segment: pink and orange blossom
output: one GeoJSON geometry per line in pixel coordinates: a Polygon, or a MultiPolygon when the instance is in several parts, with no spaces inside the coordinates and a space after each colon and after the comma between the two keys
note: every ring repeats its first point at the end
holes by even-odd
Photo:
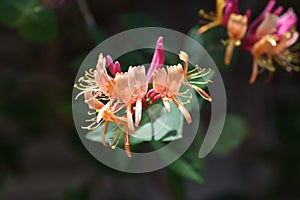
{"type": "Polygon", "coordinates": [[[163,38],[159,36],[156,46],[152,61],[146,76],[145,66],[130,66],[127,72],[122,72],[119,61],[114,62],[110,56],[105,57],[100,52],[95,70],[91,69],[85,72],[84,76],[78,79],[78,83],[73,86],[82,91],[76,96],[76,100],[82,93],[88,106],[93,112],[87,112],[94,117],[85,121],[91,123],[87,126],[82,128],[88,130],[94,130],[103,124],[102,135],[102,143],[106,146],[106,136],[108,129],[110,123],[119,125],[119,129],[116,129],[120,134],[115,133],[116,136],[109,145],[114,149],[122,136],[124,139],[124,148],[128,157],[131,157],[130,146],[130,134],[135,134],[135,127],[139,127],[142,117],[142,111],[153,104],[161,98],[165,107],[170,112],[170,101],[174,102],[188,123],[192,123],[192,119],[188,111],[184,106],[185,103],[180,102],[178,97],[193,98],[190,96],[185,96],[186,92],[180,92],[180,88],[183,84],[195,90],[205,99],[211,102],[211,98],[199,85],[208,83],[211,81],[199,81],[199,79],[210,73],[210,69],[201,69],[197,66],[188,72],[189,60],[188,55],[182,51],[179,54],[179,59],[185,62],[183,67],[180,63],[173,66],[168,66],[167,69],[162,68],[164,61],[164,55],[163,38]],[[153,78],[153,84],[149,83],[153,78]],[[154,88],[149,88],[152,84],[154,88]]]}
{"type": "Polygon", "coordinates": [[[157,97],[161,98],[165,107],[167,111],[170,111],[170,106],[169,102],[173,101],[178,108],[186,119],[187,123],[191,123],[192,121],[191,117],[188,111],[178,99],[177,97],[183,95],[180,91],[181,85],[185,85],[195,90],[205,99],[212,102],[212,98],[202,89],[197,85],[202,84],[206,84],[211,81],[198,82],[200,81],[192,81],[195,79],[203,77],[210,73],[210,69],[206,72],[197,68],[195,68],[188,72],[188,65],[189,61],[188,54],[182,51],[179,54],[179,59],[185,62],[184,67],[180,64],[172,66],[167,66],[167,71],[163,68],[155,70],[153,74],[153,85],[154,93],[152,90],[148,97],[152,96],[153,100],[156,96],[157,97]],[[155,93],[160,95],[155,95],[155,93]]]}
{"type": "Polygon", "coordinates": [[[242,48],[251,52],[253,59],[252,73],[249,82],[250,84],[254,83],[258,74],[258,68],[261,67],[269,71],[269,77],[271,77],[276,69],[275,68],[273,63],[273,59],[288,71],[292,71],[298,69],[294,65],[290,63],[292,55],[289,51],[289,47],[293,45],[297,41],[299,33],[293,30],[297,22],[297,17],[292,9],[288,9],[288,11],[282,14],[284,8],[280,6],[275,9],[276,0],[270,0],[266,7],[260,15],[260,16],[253,21],[250,25],[246,37],[242,41],[242,48]]]}

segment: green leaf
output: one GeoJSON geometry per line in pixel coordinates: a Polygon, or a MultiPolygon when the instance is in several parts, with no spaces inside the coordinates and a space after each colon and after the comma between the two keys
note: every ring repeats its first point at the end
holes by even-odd
{"type": "Polygon", "coordinates": [[[180,158],[169,166],[169,168],[180,176],[181,176],[188,179],[196,182],[200,184],[202,184],[205,182],[203,177],[202,174],[197,171],[193,166],[189,164],[190,163],[182,158],[180,158]]]}
{"type": "Polygon", "coordinates": [[[229,66],[224,65],[224,57],[226,49],[226,45],[225,47],[221,42],[222,40],[226,40],[228,38],[226,30],[226,28],[222,26],[218,26],[211,29],[205,32],[201,35],[198,35],[197,31],[201,27],[197,25],[192,28],[188,33],[188,35],[198,42],[198,43],[202,45],[210,55],[219,69],[225,70],[230,69],[230,66],[233,66],[237,59],[237,52],[235,47],[235,49],[229,66]]]}
{"type": "Polygon", "coordinates": [[[184,121],[181,113],[175,105],[176,104],[170,103],[170,108],[171,106],[170,112],[166,111],[162,105],[158,104],[154,105],[147,110],[147,112],[151,120],[151,122],[145,124],[139,128],[137,130],[136,135],[133,135],[133,138],[142,138],[146,141],[149,141],[153,139],[157,141],[161,140],[162,141],[171,141],[176,140],[182,138],[182,134],[184,121]]]}
{"type": "MultiPolygon", "coordinates": [[[[151,107],[146,111],[143,112],[142,121],[140,127],[136,131],[136,135],[130,134],[130,143],[133,145],[143,142],[152,140],[171,141],[182,138],[182,134],[184,121],[182,115],[176,106],[172,103],[170,103],[171,109],[169,113],[161,106],[157,104],[151,107]]],[[[102,142],[102,135],[104,123],[94,130],[87,133],[85,137],[89,140],[96,142],[102,142]]],[[[106,135],[106,143],[109,143],[116,135],[116,131],[121,131],[117,126],[117,125],[113,123],[109,123],[106,135]]],[[[122,143],[122,138],[119,143],[122,143]]]]}
{"type": "Polygon", "coordinates": [[[234,114],[230,114],[226,116],[226,118],[223,130],[221,135],[213,150],[214,153],[218,155],[227,155],[238,148],[239,148],[246,138],[248,130],[246,124],[243,119],[239,116],[234,114]]]}
{"type": "Polygon", "coordinates": [[[128,13],[119,16],[119,21],[122,26],[127,29],[131,29],[141,27],[161,27],[161,23],[159,21],[152,18],[142,13],[128,13]]]}
{"type": "Polygon", "coordinates": [[[30,1],[14,0],[16,1],[10,0],[0,0],[0,20],[3,25],[10,27],[16,27],[26,18],[26,14],[28,11],[29,13],[31,9],[28,10],[27,6],[28,7],[32,7],[37,5],[32,1],[28,2],[30,1]]]}
{"type": "MultiPolygon", "coordinates": [[[[87,139],[94,142],[102,143],[102,135],[103,131],[104,123],[94,130],[88,132],[85,137],[87,139]]],[[[117,135],[116,136],[118,130],[120,133],[121,131],[116,124],[112,123],[109,123],[106,134],[106,143],[109,144],[117,135]]],[[[130,134],[130,141],[131,145],[133,145],[141,143],[145,141],[147,141],[147,139],[140,139],[133,136],[135,135],[130,134]]],[[[123,136],[120,140],[119,144],[123,144],[123,136]]]]}
{"type": "MultiPolygon", "coordinates": [[[[197,156],[197,152],[187,152],[177,160],[167,167],[175,173],[180,176],[196,182],[202,184],[204,183],[204,179],[202,176],[202,162],[197,156]]],[[[173,152],[169,149],[165,149],[163,154],[159,154],[162,160],[166,159],[166,156],[171,157],[175,157],[175,153],[173,152]]],[[[163,147],[164,143],[156,141],[157,142],[152,142],[150,143],[153,149],[157,150],[163,147]]]]}
{"type": "Polygon", "coordinates": [[[46,10],[33,15],[32,15],[27,18],[23,22],[18,28],[18,30],[21,36],[28,41],[40,43],[53,41],[54,40],[58,37],[58,27],[56,19],[54,13],[51,11],[46,11],[46,10]]]}
{"type": "Polygon", "coordinates": [[[53,12],[49,10],[45,10],[44,8],[40,6],[38,0],[0,0],[0,20],[4,25],[12,28],[16,28],[20,35],[25,39],[32,42],[40,43],[52,41],[58,37],[58,26],[56,18],[53,12]]]}

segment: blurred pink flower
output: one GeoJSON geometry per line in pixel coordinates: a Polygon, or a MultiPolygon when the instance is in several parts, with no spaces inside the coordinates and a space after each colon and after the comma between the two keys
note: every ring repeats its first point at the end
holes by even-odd
{"type": "Polygon", "coordinates": [[[281,39],[282,36],[286,33],[291,31],[295,26],[298,20],[298,19],[292,8],[289,8],[287,12],[280,16],[277,22],[277,30],[275,34],[281,39]]]}
{"type": "MultiPolygon", "coordinates": [[[[192,119],[188,111],[179,100],[177,97],[186,97],[180,90],[181,85],[185,85],[195,90],[205,99],[209,101],[212,101],[211,97],[202,89],[198,85],[210,83],[210,80],[201,82],[194,80],[205,76],[210,73],[210,69],[205,73],[205,69],[195,68],[189,71],[188,70],[188,63],[189,61],[188,54],[182,51],[179,53],[179,57],[185,64],[183,68],[181,64],[167,67],[167,71],[163,68],[158,69],[154,71],[153,76],[153,87],[154,91],[150,90],[147,96],[155,102],[159,98],[161,98],[165,107],[167,111],[170,111],[170,106],[169,102],[173,101],[178,108],[186,119],[187,123],[191,123],[192,119]]],[[[191,98],[190,96],[186,98],[191,98]]]]}
{"type": "Polygon", "coordinates": [[[231,15],[232,14],[238,14],[239,12],[238,4],[239,0],[226,0],[226,5],[224,11],[222,22],[222,25],[225,26],[226,26],[231,15]]]}
{"type": "Polygon", "coordinates": [[[242,48],[248,51],[250,51],[253,56],[253,61],[252,74],[250,78],[249,83],[254,83],[256,79],[258,72],[258,66],[268,70],[271,78],[273,72],[276,70],[273,64],[273,59],[279,63],[283,67],[288,71],[292,71],[294,67],[290,62],[293,59],[288,59],[293,56],[289,52],[288,48],[295,43],[298,38],[298,33],[293,30],[297,22],[297,17],[293,10],[290,7],[286,13],[282,14],[283,10],[282,5],[274,9],[276,2],[275,0],[270,0],[269,2],[261,14],[250,24],[246,37],[242,41],[242,48]]]}
{"type": "Polygon", "coordinates": [[[276,28],[278,21],[278,16],[282,15],[283,7],[281,6],[277,7],[274,11],[274,9],[276,2],[276,0],[270,0],[265,8],[260,15],[249,24],[249,27],[246,36],[242,41],[242,43],[241,48],[250,51],[255,42],[256,42],[261,38],[267,34],[271,32],[272,33],[276,31],[278,29],[276,28]]]}

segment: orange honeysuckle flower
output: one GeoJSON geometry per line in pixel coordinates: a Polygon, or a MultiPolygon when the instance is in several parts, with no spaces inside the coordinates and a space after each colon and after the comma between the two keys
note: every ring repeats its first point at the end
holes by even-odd
{"type": "Polygon", "coordinates": [[[182,83],[184,77],[183,74],[183,70],[181,64],[176,65],[172,66],[168,66],[167,68],[168,74],[164,68],[158,69],[154,71],[153,76],[153,87],[156,93],[159,93],[166,109],[170,112],[170,106],[169,101],[172,100],[181,112],[185,118],[188,124],[192,122],[191,116],[190,115],[188,111],[176,97],[180,95],[179,90],[182,83]]]}
{"type": "Polygon", "coordinates": [[[128,82],[129,77],[128,73],[117,73],[114,80],[115,80],[115,89],[112,94],[112,98],[115,99],[117,99],[119,104],[123,106],[121,107],[126,107],[127,120],[127,124],[129,129],[132,133],[135,133],[133,123],[131,111],[132,107],[132,105],[134,102],[132,98],[131,97],[131,93],[128,82]]]}
{"type": "Polygon", "coordinates": [[[88,91],[84,93],[85,103],[87,103],[90,109],[98,110],[102,108],[104,105],[103,103],[96,98],[92,91],[88,91]]]}
{"type": "Polygon", "coordinates": [[[241,44],[241,39],[246,35],[248,20],[247,15],[231,14],[228,21],[227,26],[227,33],[229,37],[228,42],[227,40],[226,54],[225,52],[224,63],[229,66],[233,52],[235,46],[240,46],[241,44]]]}
{"type": "MultiPolygon", "coordinates": [[[[74,87],[82,91],[77,95],[75,99],[77,99],[80,95],[84,94],[85,102],[88,104],[89,108],[94,110],[94,112],[88,112],[89,115],[95,115],[97,116],[85,121],[92,123],[87,126],[81,128],[89,130],[94,130],[104,123],[102,134],[102,143],[107,146],[105,139],[109,123],[114,123],[119,125],[123,127],[124,133],[124,148],[128,157],[131,157],[130,148],[130,142],[129,131],[134,132],[133,128],[129,129],[127,121],[127,117],[121,116],[120,117],[115,115],[123,107],[119,105],[119,100],[127,100],[122,99],[120,93],[119,96],[113,96],[119,91],[125,91],[121,89],[123,85],[120,81],[120,76],[114,79],[107,74],[106,67],[106,60],[101,53],[99,56],[96,67],[96,71],[91,69],[85,72],[85,75],[78,80],[78,84],[75,84],[74,87]],[[116,97],[120,98],[118,101],[116,97]]],[[[115,141],[110,144],[111,148],[115,148],[118,143],[123,133],[116,137],[115,141]]],[[[130,92],[124,95],[130,97],[130,92]]],[[[132,119],[131,114],[128,119],[132,119]]],[[[128,80],[125,85],[128,84],[128,80]]]]}
{"type": "MultiPolygon", "coordinates": [[[[188,71],[188,56],[185,52],[181,51],[179,55],[180,60],[184,61],[185,63],[184,67],[180,64],[172,66],[167,66],[167,71],[163,68],[155,70],[153,74],[153,87],[155,92],[159,94],[159,96],[162,100],[166,109],[166,110],[170,111],[170,106],[169,102],[172,100],[181,112],[186,119],[187,123],[191,123],[192,119],[188,111],[178,99],[177,96],[182,96],[184,97],[183,93],[179,92],[181,85],[185,85],[195,90],[206,100],[211,101],[211,97],[202,89],[198,85],[202,84],[206,84],[210,82],[210,80],[201,82],[193,80],[199,78],[206,76],[210,73],[210,69],[207,71],[198,67],[188,71]]],[[[153,92],[149,95],[155,94],[153,92]]]]}
{"type": "Polygon", "coordinates": [[[118,125],[118,126],[122,126],[122,131],[123,132],[116,136],[114,140],[110,145],[112,149],[115,149],[118,143],[121,138],[122,134],[124,134],[124,148],[128,157],[131,157],[130,146],[130,142],[129,129],[127,123],[127,118],[122,116],[120,117],[115,115],[120,109],[121,108],[117,109],[118,103],[117,101],[114,105],[111,105],[111,102],[109,102],[99,110],[97,117],[97,121],[100,125],[103,121],[104,123],[102,135],[102,141],[103,145],[107,145],[105,141],[106,141],[106,134],[109,123],[114,123],[118,125]]]}
{"type": "Polygon", "coordinates": [[[270,74],[269,76],[271,76],[274,72],[276,70],[273,63],[273,58],[274,58],[288,71],[290,71],[295,70],[288,61],[285,57],[289,57],[289,55],[282,55],[288,50],[287,48],[294,44],[298,38],[298,32],[293,33],[289,32],[288,32],[284,34],[283,33],[282,39],[278,42],[278,37],[275,35],[266,35],[253,45],[251,53],[252,53],[253,57],[253,67],[251,76],[249,82],[251,84],[255,82],[258,72],[258,66],[260,66],[268,70],[270,74]],[[266,58],[263,56],[266,55],[266,58]]]}
{"type": "Polygon", "coordinates": [[[298,19],[292,8],[289,8],[284,14],[282,6],[275,7],[276,3],[276,0],[270,0],[266,7],[258,17],[250,23],[247,33],[246,37],[242,40],[242,48],[250,52],[253,56],[253,67],[251,76],[249,82],[251,84],[255,82],[258,72],[258,68],[260,67],[269,71],[269,76],[268,81],[272,77],[275,70],[275,66],[273,64],[273,60],[282,67],[288,72],[293,71],[299,71],[299,67],[294,65],[293,63],[298,63],[297,59],[298,55],[292,52],[290,47],[297,41],[299,34],[295,31],[295,27],[297,23],[298,19]]]}

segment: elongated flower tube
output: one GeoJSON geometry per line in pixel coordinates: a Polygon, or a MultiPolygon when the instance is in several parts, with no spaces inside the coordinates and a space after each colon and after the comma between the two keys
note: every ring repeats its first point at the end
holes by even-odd
{"type": "Polygon", "coordinates": [[[148,85],[151,82],[153,73],[156,70],[162,67],[164,63],[164,53],[163,38],[164,37],[160,36],[157,41],[154,54],[148,71],[147,73],[147,77],[146,77],[148,85]]]}
{"type": "Polygon", "coordinates": [[[119,62],[117,60],[114,64],[113,60],[110,55],[107,55],[106,57],[108,68],[113,77],[116,75],[116,74],[121,72],[121,67],[119,62]]]}
{"type": "Polygon", "coordinates": [[[274,71],[275,69],[271,61],[271,54],[268,52],[271,52],[272,48],[276,46],[276,40],[274,37],[267,35],[257,42],[254,45],[251,52],[253,56],[253,62],[252,73],[249,82],[251,84],[255,82],[258,72],[258,65],[260,57],[265,54],[269,54],[267,56],[268,58],[266,63],[265,61],[265,67],[270,71],[274,71]]]}
{"type": "Polygon", "coordinates": [[[117,105],[118,107],[118,103],[115,103],[114,105],[110,102],[109,102],[99,110],[97,118],[97,121],[105,122],[104,123],[102,135],[102,141],[103,145],[107,146],[106,142],[106,134],[109,123],[114,123],[119,125],[117,126],[122,126],[124,133],[119,133],[121,134],[117,135],[113,142],[110,143],[111,148],[114,149],[117,145],[123,134],[124,136],[124,148],[128,157],[131,157],[130,147],[130,143],[129,128],[127,124],[127,118],[122,116],[120,117],[115,115],[116,112],[118,112],[117,105]]]}
{"type": "Polygon", "coordinates": [[[135,118],[135,125],[136,127],[140,124],[142,112],[142,100],[144,96],[145,96],[147,92],[148,86],[146,79],[145,67],[143,66],[139,66],[135,67],[129,67],[128,74],[128,83],[131,94],[131,99],[132,97],[133,101],[136,101],[135,118]]]}
{"type": "Polygon", "coordinates": [[[114,99],[118,99],[118,100],[126,105],[127,121],[128,126],[129,130],[133,133],[135,133],[133,123],[131,112],[132,104],[134,101],[131,96],[131,92],[129,86],[129,77],[128,73],[117,73],[115,79],[115,88],[113,92],[112,97],[114,99]]]}
{"type": "Polygon", "coordinates": [[[113,78],[108,75],[106,68],[106,58],[102,56],[104,55],[101,53],[100,52],[96,67],[96,70],[94,70],[94,77],[98,85],[100,91],[106,96],[111,96],[111,92],[114,90],[113,83],[113,78]]]}

